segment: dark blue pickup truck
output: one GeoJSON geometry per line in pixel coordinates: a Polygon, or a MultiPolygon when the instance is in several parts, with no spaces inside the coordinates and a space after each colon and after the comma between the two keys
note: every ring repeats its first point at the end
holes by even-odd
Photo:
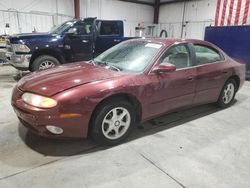
{"type": "Polygon", "coordinates": [[[124,36],[124,28],[123,21],[111,20],[98,20],[95,18],[87,18],[82,20],[75,19],[64,23],[56,27],[47,33],[36,33],[20,34],[9,37],[6,41],[7,52],[6,55],[9,60],[11,65],[20,70],[28,70],[33,71],[40,70],[52,67],[56,65],[83,60],[90,60],[90,59],[122,41],[130,39],[130,38],[124,36]]]}

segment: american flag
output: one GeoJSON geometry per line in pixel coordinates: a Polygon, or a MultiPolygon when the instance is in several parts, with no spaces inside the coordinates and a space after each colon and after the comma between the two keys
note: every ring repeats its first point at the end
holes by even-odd
{"type": "Polygon", "coordinates": [[[222,26],[239,25],[243,25],[250,24],[250,14],[249,10],[250,0],[217,0],[217,5],[215,17],[215,26],[222,26]]]}

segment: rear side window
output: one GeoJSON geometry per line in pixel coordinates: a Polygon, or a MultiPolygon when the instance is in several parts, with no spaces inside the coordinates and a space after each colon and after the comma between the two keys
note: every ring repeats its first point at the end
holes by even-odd
{"type": "Polygon", "coordinates": [[[196,55],[196,64],[199,65],[207,64],[215,62],[224,60],[223,56],[216,50],[212,48],[206,46],[200,45],[195,44],[194,47],[196,55]]]}
{"type": "Polygon", "coordinates": [[[118,35],[120,34],[119,29],[119,23],[117,22],[109,21],[107,22],[101,22],[100,31],[100,35],[118,35]]]}

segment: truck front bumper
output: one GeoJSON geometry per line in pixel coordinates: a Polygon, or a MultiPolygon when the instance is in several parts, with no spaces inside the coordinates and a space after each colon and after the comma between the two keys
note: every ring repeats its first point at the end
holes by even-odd
{"type": "Polygon", "coordinates": [[[11,52],[7,52],[6,55],[7,59],[8,59],[10,64],[14,67],[19,70],[26,71],[24,70],[29,70],[29,66],[30,60],[32,55],[30,54],[15,54],[11,52]]]}

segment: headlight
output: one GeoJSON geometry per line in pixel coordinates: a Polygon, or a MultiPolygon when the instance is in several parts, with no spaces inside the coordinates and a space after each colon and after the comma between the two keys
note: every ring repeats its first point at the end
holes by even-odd
{"type": "Polygon", "coordinates": [[[30,93],[24,93],[22,96],[23,101],[26,103],[36,107],[45,108],[51,108],[56,106],[57,105],[57,101],[51,98],[45,97],[38,95],[30,93]]]}
{"type": "Polygon", "coordinates": [[[16,52],[23,52],[27,53],[30,52],[30,49],[28,48],[29,47],[24,44],[12,44],[13,51],[16,52]]]}

